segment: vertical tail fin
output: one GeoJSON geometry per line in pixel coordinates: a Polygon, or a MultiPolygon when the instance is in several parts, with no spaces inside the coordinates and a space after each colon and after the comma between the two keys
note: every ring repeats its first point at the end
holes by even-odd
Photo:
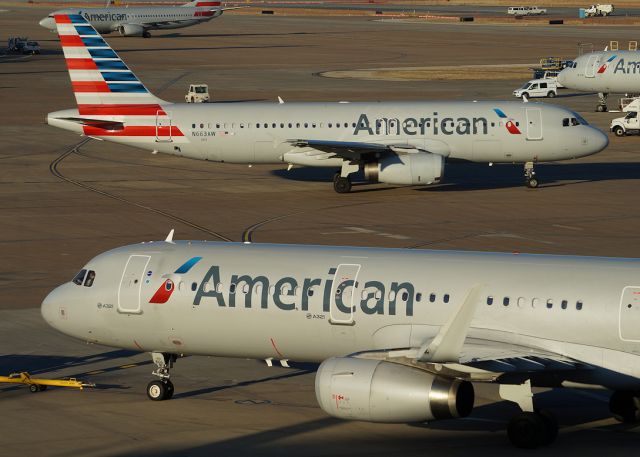
{"type": "Polygon", "coordinates": [[[61,14],[54,16],[78,108],[80,115],[154,115],[163,109],[158,105],[168,103],[152,95],[148,90],[83,16],[76,14],[61,14]]]}

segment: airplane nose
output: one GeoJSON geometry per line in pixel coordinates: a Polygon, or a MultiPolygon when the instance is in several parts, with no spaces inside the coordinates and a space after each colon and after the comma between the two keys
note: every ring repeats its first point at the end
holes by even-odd
{"type": "Polygon", "coordinates": [[[46,17],[39,21],[39,25],[50,30],[53,30],[55,26],[55,22],[53,18],[49,17],[46,17]]]}
{"type": "Polygon", "coordinates": [[[563,86],[565,86],[567,74],[567,70],[565,69],[558,74],[557,79],[558,83],[559,83],[563,86]]]}
{"type": "Polygon", "coordinates": [[[48,294],[43,301],[41,305],[41,314],[44,320],[51,326],[55,328],[59,328],[59,321],[66,318],[66,312],[62,295],[62,290],[63,286],[59,286],[48,294]]]}
{"type": "Polygon", "coordinates": [[[603,132],[597,129],[593,129],[593,133],[591,143],[595,153],[599,152],[603,150],[607,147],[609,143],[609,139],[607,135],[603,132]]]}

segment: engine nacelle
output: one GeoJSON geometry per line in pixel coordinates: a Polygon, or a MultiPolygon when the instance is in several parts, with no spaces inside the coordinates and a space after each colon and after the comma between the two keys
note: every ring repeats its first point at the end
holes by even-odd
{"type": "Polygon", "coordinates": [[[447,419],[467,416],[472,411],[474,402],[474,389],[470,382],[436,376],[413,367],[377,360],[342,357],[329,358],[321,364],[317,372],[315,383],[316,396],[319,404],[326,413],[341,419],[358,420],[374,422],[399,423],[420,422],[437,419],[447,419]]]}
{"type": "Polygon", "coordinates": [[[144,32],[144,27],[140,25],[134,24],[125,24],[118,26],[118,31],[120,35],[125,36],[143,36],[144,32]]]}
{"type": "Polygon", "coordinates": [[[444,175],[444,157],[437,154],[429,153],[413,153],[411,154],[395,155],[386,157],[379,161],[365,164],[364,168],[365,178],[372,181],[377,181],[390,184],[405,185],[426,185],[440,182],[444,175]]]}

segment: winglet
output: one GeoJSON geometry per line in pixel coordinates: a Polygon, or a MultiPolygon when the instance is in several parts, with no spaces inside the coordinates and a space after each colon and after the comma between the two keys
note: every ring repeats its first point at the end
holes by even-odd
{"type": "Polygon", "coordinates": [[[175,231],[175,229],[171,229],[171,230],[167,236],[164,242],[173,243],[173,238],[175,231]]]}
{"type": "Polygon", "coordinates": [[[434,339],[424,345],[419,351],[418,358],[421,361],[434,362],[458,362],[463,345],[466,338],[479,301],[484,285],[479,284],[475,286],[470,290],[465,299],[458,307],[449,320],[440,330],[434,339]]]}

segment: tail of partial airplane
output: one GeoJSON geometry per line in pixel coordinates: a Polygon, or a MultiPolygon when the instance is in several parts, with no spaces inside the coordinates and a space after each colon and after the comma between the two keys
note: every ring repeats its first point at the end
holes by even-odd
{"type": "Polygon", "coordinates": [[[154,96],[142,83],[83,16],[75,14],[61,14],[54,17],[80,115],[156,115],[163,110],[160,104],[168,103],[154,96]]]}

